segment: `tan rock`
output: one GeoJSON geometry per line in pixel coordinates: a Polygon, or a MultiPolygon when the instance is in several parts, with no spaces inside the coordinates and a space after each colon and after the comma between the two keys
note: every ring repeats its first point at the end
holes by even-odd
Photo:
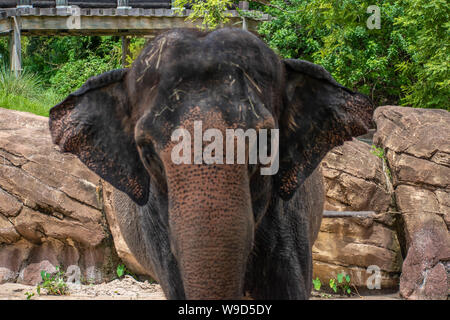
{"type": "Polygon", "coordinates": [[[0,216],[0,244],[3,243],[13,243],[19,240],[20,236],[15,229],[14,225],[6,218],[1,215],[0,216]]]}
{"type": "Polygon", "coordinates": [[[427,160],[421,159],[404,154],[402,154],[394,159],[396,160],[390,162],[390,165],[396,177],[396,184],[408,183],[413,183],[417,185],[425,184],[443,188],[450,186],[450,167],[446,167],[427,160]]]}
{"type": "Polygon", "coordinates": [[[383,161],[371,152],[371,147],[367,144],[358,140],[354,139],[330,151],[322,161],[322,168],[325,184],[326,196],[325,209],[339,211],[361,211],[372,210],[378,212],[383,212],[387,211],[392,201],[386,176],[383,170],[383,161]]]}
{"type": "Polygon", "coordinates": [[[395,106],[383,106],[376,109],[374,113],[374,119],[377,125],[377,130],[374,136],[374,143],[379,146],[386,148],[398,153],[406,153],[416,157],[428,159],[434,155],[437,151],[450,154],[450,142],[446,133],[450,132],[450,113],[444,110],[411,108],[395,106]]]}
{"type": "Polygon", "coordinates": [[[105,239],[106,235],[101,225],[93,222],[83,222],[65,218],[61,218],[45,214],[25,207],[19,215],[13,219],[14,224],[19,233],[28,240],[33,242],[40,243],[43,239],[48,237],[56,239],[65,239],[69,238],[81,244],[91,246],[97,246],[105,239]]]}
{"type": "Polygon", "coordinates": [[[0,283],[9,282],[14,282],[17,278],[19,274],[20,268],[23,262],[26,261],[33,245],[25,240],[20,240],[14,244],[8,245],[3,244],[0,248],[0,283]]]}
{"type": "Polygon", "coordinates": [[[63,271],[78,269],[77,274],[81,277],[99,282],[109,279],[114,276],[118,261],[106,220],[102,212],[101,186],[99,177],[92,172],[73,155],[60,153],[57,146],[52,143],[48,127],[48,118],[0,108],[0,281],[17,281],[34,285],[40,278],[40,270],[54,271],[56,266],[61,266],[63,271]]]}
{"type": "Polygon", "coordinates": [[[5,192],[4,190],[0,188],[0,214],[4,214],[3,215],[8,217],[15,216],[19,213],[21,208],[22,208],[22,204],[14,197],[5,192]]]}
{"type": "Polygon", "coordinates": [[[380,269],[380,272],[384,272],[383,289],[394,289],[398,284],[398,279],[401,269],[402,260],[399,243],[395,232],[383,224],[376,221],[375,216],[363,218],[323,218],[320,230],[318,237],[313,247],[314,273],[322,280],[327,281],[331,275],[330,270],[338,270],[352,275],[353,283],[359,287],[365,287],[367,279],[372,273],[366,274],[367,267],[375,265],[380,269]]]}
{"type": "Polygon", "coordinates": [[[402,273],[400,281],[400,294],[407,299],[446,299],[449,288],[448,270],[444,267],[450,259],[450,236],[448,230],[449,221],[450,177],[449,161],[450,157],[450,140],[446,133],[450,132],[450,113],[443,110],[429,110],[387,106],[378,108],[375,112],[374,117],[378,129],[374,137],[374,142],[378,145],[383,147],[387,153],[388,164],[392,171],[393,180],[396,187],[395,193],[397,206],[401,214],[403,229],[402,237],[406,240],[406,247],[407,255],[402,267],[402,273]]]}
{"type": "MultiPolygon", "coordinates": [[[[399,281],[399,273],[389,273],[375,268],[370,268],[351,266],[342,266],[334,264],[325,263],[320,261],[315,261],[313,267],[313,279],[319,278],[321,280],[323,287],[328,287],[329,279],[337,279],[337,274],[342,273],[350,276],[350,283],[358,288],[358,292],[362,294],[379,294],[380,292],[391,292],[397,290],[399,281]],[[375,287],[377,283],[376,278],[379,273],[379,288],[375,287]]],[[[354,292],[352,285],[352,291],[354,292]]]]}
{"type": "Polygon", "coordinates": [[[450,192],[446,192],[439,189],[435,191],[435,194],[438,200],[439,204],[439,211],[443,218],[446,224],[448,229],[450,229],[450,192]]]}

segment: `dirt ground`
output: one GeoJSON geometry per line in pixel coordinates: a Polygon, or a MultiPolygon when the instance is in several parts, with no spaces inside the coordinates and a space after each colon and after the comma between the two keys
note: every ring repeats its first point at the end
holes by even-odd
{"type": "MultiPolygon", "coordinates": [[[[149,283],[148,281],[140,282],[129,276],[125,276],[122,280],[119,279],[106,283],[91,285],[85,285],[69,284],[69,295],[61,296],[47,295],[43,294],[39,295],[36,292],[36,286],[31,286],[14,283],[6,283],[0,285],[0,300],[27,300],[27,293],[34,293],[30,300],[164,300],[166,299],[159,285],[149,283]]],[[[377,300],[393,300],[400,299],[398,294],[370,296],[364,296],[360,297],[356,296],[349,298],[345,298],[334,296],[322,296],[318,294],[313,294],[311,299],[315,300],[328,299],[377,300]]]]}

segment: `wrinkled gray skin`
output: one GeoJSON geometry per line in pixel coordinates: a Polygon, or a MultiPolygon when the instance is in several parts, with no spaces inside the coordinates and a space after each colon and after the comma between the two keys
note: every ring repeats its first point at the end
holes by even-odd
{"type": "MultiPolygon", "coordinates": [[[[115,214],[122,234],[128,246],[136,258],[144,268],[154,279],[159,279],[154,271],[154,267],[151,259],[148,253],[152,251],[153,243],[153,239],[149,237],[148,230],[154,229],[155,220],[153,215],[150,215],[129,198],[125,193],[117,190],[107,195],[111,203],[115,210],[115,214]]],[[[295,208],[296,214],[300,223],[300,229],[309,231],[309,246],[312,246],[316,239],[320,228],[322,217],[324,198],[323,179],[320,167],[318,167],[305,181],[300,187],[295,201],[299,207],[295,208]]],[[[305,289],[311,291],[310,287],[305,289]]]]}
{"type": "Polygon", "coordinates": [[[131,250],[143,267],[153,272],[169,299],[240,299],[246,292],[255,299],[308,299],[311,290],[312,266],[311,247],[317,234],[323,206],[322,176],[316,169],[327,152],[344,141],[365,133],[370,123],[373,107],[368,98],[341,86],[321,67],[302,60],[281,60],[256,36],[238,29],[223,29],[208,33],[180,29],[162,34],[144,49],[130,69],[115,70],[90,79],[85,85],[51,110],[49,124],[53,140],[63,151],[74,153],[91,169],[116,188],[126,193],[136,204],[131,207],[127,199],[118,199],[120,227],[131,250]],[[204,130],[211,128],[219,129],[224,137],[226,128],[253,129],[280,129],[280,171],[272,176],[260,175],[260,166],[251,164],[175,164],[171,158],[172,147],[171,134],[176,128],[184,128],[192,134],[194,121],[202,121],[204,130]]]}

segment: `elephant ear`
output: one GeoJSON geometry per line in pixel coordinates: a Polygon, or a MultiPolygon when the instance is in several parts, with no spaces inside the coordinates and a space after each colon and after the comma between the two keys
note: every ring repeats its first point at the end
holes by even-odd
{"type": "Polygon", "coordinates": [[[75,154],[86,166],[115,187],[129,195],[137,204],[142,205],[148,201],[149,177],[140,160],[134,137],[135,117],[131,108],[123,80],[128,70],[120,69],[111,71],[89,79],[80,89],[70,95],[63,101],[50,110],[49,125],[53,142],[59,146],[61,151],[75,154]]]}
{"type": "Polygon", "coordinates": [[[286,82],[284,104],[280,117],[280,169],[275,179],[277,184],[278,190],[282,199],[287,200],[291,198],[295,191],[315,169],[329,150],[356,136],[366,133],[372,122],[373,105],[369,98],[364,95],[352,91],[337,83],[327,71],[322,67],[306,61],[291,59],[283,60],[285,68],[286,82]]]}

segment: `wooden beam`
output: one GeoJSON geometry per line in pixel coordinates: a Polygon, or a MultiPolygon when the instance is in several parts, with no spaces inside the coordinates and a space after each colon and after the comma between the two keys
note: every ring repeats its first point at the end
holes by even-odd
{"type": "MultiPolygon", "coordinates": [[[[71,11],[70,8],[24,8],[22,9],[7,9],[3,14],[7,16],[2,18],[2,11],[0,14],[0,32],[7,30],[7,23],[2,20],[10,20],[15,16],[20,17],[21,21],[21,31],[22,35],[61,35],[65,34],[78,35],[106,34],[111,35],[154,35],[173,28],[194,28],[202,23],[199,21],[193,22],[184,20],[191,11],[187,10],[181,15],[175,15],[174,11],[169,9],[143,9],[139,8],[123,9],[99,9],[94,8],[90,9],[84,8],[80,9],[76,12],[71,11]]],[[[228,11],[231,15],[230,20],[227,26],[232,27],[242,27],[247,29],[252,32],[256,32],[257,25],[261,21],[248,18],[242,19],[236,11],[228,11]]],[[[268,18],[264,16],[260,20],[267,20],[268,18]]]]}

